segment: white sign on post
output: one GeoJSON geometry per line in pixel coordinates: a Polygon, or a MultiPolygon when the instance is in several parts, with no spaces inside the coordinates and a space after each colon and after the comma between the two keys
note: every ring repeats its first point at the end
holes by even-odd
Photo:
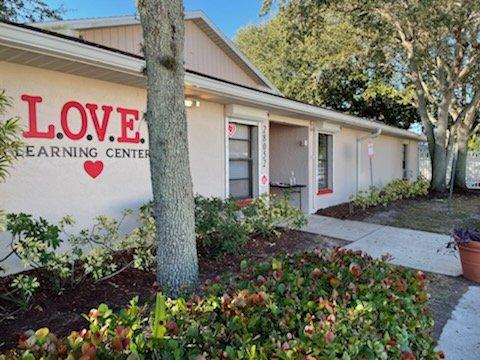
{"type": "Polygon", "coordinates": [[[367,145],[367,153],[369,158],[372,159],[374,156],[374,146],[372,141],[369,141],[367,145]]]}

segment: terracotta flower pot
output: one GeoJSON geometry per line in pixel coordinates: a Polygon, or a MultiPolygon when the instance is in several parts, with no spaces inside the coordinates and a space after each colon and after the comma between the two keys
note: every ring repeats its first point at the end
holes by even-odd
{"type": "Polygon", "coordinates": [[[463,272],[463,275],[466,279],[480,283],[480,242],[476,241],[471,241],[464,245],[458,245],[463,272]]]}

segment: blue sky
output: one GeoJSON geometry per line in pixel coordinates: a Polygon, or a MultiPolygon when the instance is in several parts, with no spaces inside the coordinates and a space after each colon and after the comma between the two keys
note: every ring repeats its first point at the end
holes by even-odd
{"type": "MultiPolygon", "coordinates": [[[[184,0],[186,10],[203,10],[207,15],[228,37],[232,38],[240,27],[253,23],[261,21],[258,15],[261,5],[262,0],[184,0]]],[[[67,11],[64,15],[65,19],[105,16],[126,15],[135,13],[135,0],[48,0],[46,1],[51,7],[56,7],[63,4],[67,11]]]]}

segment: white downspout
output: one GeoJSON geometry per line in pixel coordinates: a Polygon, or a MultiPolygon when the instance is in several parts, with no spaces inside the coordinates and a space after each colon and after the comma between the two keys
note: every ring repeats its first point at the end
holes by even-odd
{"type": "Polygon", "coordinates": [[[360,166],[360,150],[361,142],[362,142],[368,139],[372,139],[377,137],[382,133],[382,129],[377,129],[375,133],[373,133],[357,138],[356,145],[356,165],[357,163],[356,172],[356,193],[358,193],[359,189],[360,166]]]}

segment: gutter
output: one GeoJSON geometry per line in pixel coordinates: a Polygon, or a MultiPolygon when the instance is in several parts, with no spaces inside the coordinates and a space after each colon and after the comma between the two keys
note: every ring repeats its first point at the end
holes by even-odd
{"type": "Polygon", "coordinates": [[[258,106],[266,106],[272,109],[284,111],[293,111],[298,114],[308,117],[311,120],[323,120],[335,122],[340,124],[374,131],[381,130],[383,133],[395,136],[418,141],[425,141],[425,137],[406,130],[387,125],[336,111],[318,107],[275,95],[241,87],[219,81],[213,80],[197,74],[186,73],[185,78],[186,83],[200,90],[221,96],[232,97],[232,101],[238,100],[242,100],[258,106]]]}

